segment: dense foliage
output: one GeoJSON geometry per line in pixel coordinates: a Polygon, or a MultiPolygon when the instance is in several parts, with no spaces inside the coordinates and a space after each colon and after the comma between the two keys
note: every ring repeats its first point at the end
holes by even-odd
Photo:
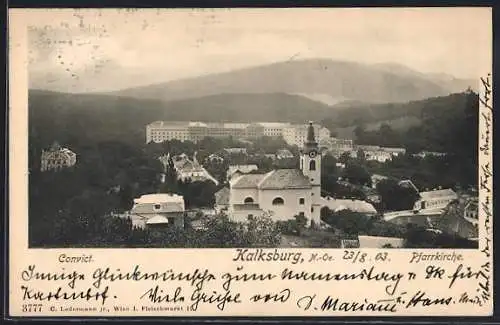
{"type": "Polygon", "coordinates": [[[334,211],[324,207],[321,211],[321,220],[331,226],[334,232],[339,232],[346,237],[350,237],[354,239],[359,235],[377,236],[386,237],[396,237],[404,239],[404,248],[477,248],[477,244],[469,240],[452,234],[430,231],[424,227],[411,224],[407,226],[403,226],[382,220],[379,216],[369,216],[348,210],[334,211]]]}

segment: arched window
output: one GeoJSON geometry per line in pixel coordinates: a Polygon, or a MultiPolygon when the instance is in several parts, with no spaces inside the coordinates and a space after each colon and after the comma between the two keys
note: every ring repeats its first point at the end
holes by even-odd
{"type": "Polygon", "coordinates": [[[279,197],[275,197],[277,198],[273,199],[272,204],[275,205],[283,205],[284,203],[284,202],[283,198],[279,197]]]}
{"type": "Polygon", "coordinates": [[[309,170],[313,171],[316,170],[316,161],[312,160],[311,160],[309,164],[309,170]]]}
{"type": "Polygon", "coordinates": [[[244,203],[246,204],[250,204],[254,203],[254,201],[252,197],[247,197],[244,199],[244,203]]]}

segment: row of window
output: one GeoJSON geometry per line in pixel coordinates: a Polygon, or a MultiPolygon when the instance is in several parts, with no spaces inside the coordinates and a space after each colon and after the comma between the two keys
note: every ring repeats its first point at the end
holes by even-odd
{"type": "Polygon", "coordinates": [[[443,199],[441,200],[427,201],[425,202],[426,206],[430,206],[443,205],[447,204],[452,201],[448,199],[443,199]]]}
{"type": "MultiPolygon", "coordinates": [[[[275,205],[283,205],[284,203],[284,199],[280,197],[277,197],[273,199],[272,204],[275,205]]],[[[246,197],[244,200],[244,204],[253,204],[254,202],[253,198],[251,197],[246,197]]],[[[299,203],[300,205],[304,205],[305,203],[305,198],[299,198],[299,203]]]]}

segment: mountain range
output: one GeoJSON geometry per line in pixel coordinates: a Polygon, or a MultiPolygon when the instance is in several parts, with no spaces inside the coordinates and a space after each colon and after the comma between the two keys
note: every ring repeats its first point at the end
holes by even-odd
{"type": "Polygon", "coordinates": [[[464,91],[469,87],[475,90],[477,82],[472,80],[455,78],[449,75],[441,74],[425,74],[411,69],[403,65],[390,63],[370,65],[345,61],[338,61],[326,59],[309,59],[288,61],[220,73],[126,89],[105,93],[109,95],[153,99],[168,101],[223,94],[242,94],[283,93],[302,96],[329,105],[353,101],[357,102],[372,103],[404,102],[432,97],[447,95],[451,93],[464,91]]]}

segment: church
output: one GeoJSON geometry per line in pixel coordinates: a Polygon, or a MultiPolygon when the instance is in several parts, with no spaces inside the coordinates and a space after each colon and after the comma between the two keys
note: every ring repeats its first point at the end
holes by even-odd
{"type": "Polygon", "coordinates": [[[256,173],[246,174],[237,173],[232,176],[230,182],[229,205],[228,209],[229,215],[234,221],[247,221],[249,216],[258,216],[268,212],[275,221],[292,219],[296,215],[303,215],[310,221],[317,225],[320,225],[320,212],[323,200],[321,196],[321,156],[318,144],[315,138],[313,122],[308,125],[307,138],[300,152],[300,169],[276,169],[269,172],[260,174],[256,173]]]}

